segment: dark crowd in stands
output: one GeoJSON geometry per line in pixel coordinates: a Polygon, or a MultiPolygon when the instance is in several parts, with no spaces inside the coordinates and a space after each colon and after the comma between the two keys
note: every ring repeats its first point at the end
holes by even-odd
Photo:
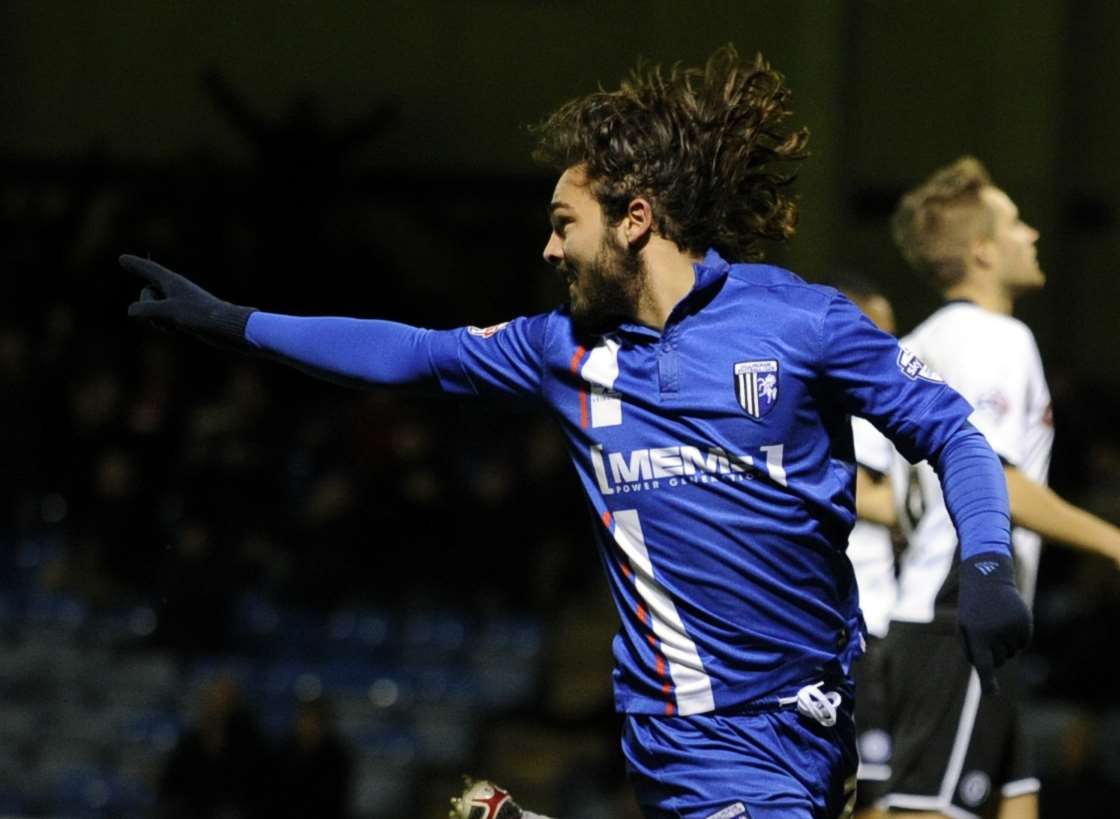
{"type": "MultiPolygon", "coordinates": [[[[564,616],[605,609],[584,506],[558,434],[548,418],[523,407],[380,390],[347,390],[277,365],[136,325],[124,313],[139,287],[116,267],[117,253],[149,254],[224,298],[278,312],[382,317],[434,327],[489,324],[549,307],[563,295],[539,261],[550,180],[371,172],[361,162],[396,115],[393,104],[374,104],[368,117],[346,128],[330,127],[306,99],[277,121],[260,117],[218,77],[207,79],[214,101],[250,146],[252,161],[237,164],[202,152],[157,164],[133,163],[95,148],[79,159],[0,158],[0,259],[7,291],[0,305],[0,543],[8,567],[21,540],[33,536],[50,545],[34,591],[76,599],[93,611],[143,604],[155,618],[135,650],[164,652],[186,666],[199,659],[238,656],[237,611],[247,594],[316,619],[344,609],[455,611],[469,627],[510,615],[543,624],[546,647],[564,616]]],[[[161,816],[354,816],[355,747],[332,727],[335,719],[329,696],[298,696],[288,728],[266,736],[242,683],[219,675],[194,689],[199,701],[149,783],[161,816]]],[[[1044,805],[1073,805],[1081,792],[1118,792],[1120,768],[1114,728],[1120,725],[1106,653],[1120,615],[1118,574],[1100,561],[1050,548],[1043,558],[1034,647],[1025,659],[1044,757],[1044,805]]],[[[1089,383],[1070,370],[1050,369],[1058,434],[1052,481],[1059,491],[1114,521],[1120,520],[1120,443],[1112,411],[1120,385],[1089,383]]],[[[568,737],[543,656],[534,655],[541,672],[531,693],[510,706],[514,728],[493,729],[417,789],[442,786],[458,768],[490,759],[477,746],[540,724],[546,736],[568,737]]],[[[609,746],[616,731],[607,694],[581,712],[589,731],[609,746]]],[[[579,766],[568,766],[547,786],[527,777],[547,801],[579,766]]],[[[589,647],[604,676],[609,662],[606,643],[589,647]]],[[[5,614],[5,640],[19,630],[19,612],[5,614]]],[[[17,580],[2,579],[18,598],[17,580]]]]}

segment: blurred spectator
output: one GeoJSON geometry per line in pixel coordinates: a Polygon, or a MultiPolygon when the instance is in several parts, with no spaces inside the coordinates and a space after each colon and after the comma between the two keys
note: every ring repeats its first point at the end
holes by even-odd
{"type": "Polygon", "coordinates": [[[343,819],[347,816],[352,784],[352,765],[351,754],[336,731],[332,709],[326,700],[319,698],[298,704],[293,733],[281,748],[276,771],[275,805],[271,815],[278,817],[329,819],[343,819]]]}
{"type": "Polygon", "coordinates": [[[35,401],[39,392],[35,377],[30,334],[23,327],[0,319],[0,447],[8,467],[0,471],[0,528],[16,522],[26,526],[34,516],[34,500],[28,488],[41,486],[43,469],[36,457],[40,427],[35,416],[35,401]]]}
{"type": "Polygon", "coordinates": [[[166,561],[163,566],[163,575],[156,585],[161,591],[158,629],[154,638],[156,642],[187,656],[219,652],[226,649],[236,576],[231,569],[230,551],[215,532],[215,525],[193,516],[177,525],[166,561]]]}
{"type": "Polygon", "coordinates": [[[253,715],[244,703],[237,683],[229,677],[220,677],[207,684],[201,692],[201,708],[197,725],[183,734],[168,758],[159,782],[159,815],[164,819],[251,819],[270,816],[269,800],[274,781],[270,775],[269,754],[253,715]]]}

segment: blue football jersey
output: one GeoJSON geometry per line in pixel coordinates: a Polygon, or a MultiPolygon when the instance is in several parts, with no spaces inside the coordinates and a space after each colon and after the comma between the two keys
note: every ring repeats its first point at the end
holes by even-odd
{"type": "Polygon", "coordinates": [[[443,389],[455,393],[535,396],[558,417],[594,517],[594,533],[622,624],[614,645],[616,707],[624,712],[686,715],[725,709],[792,693],[807,683],[847,674],[863,643],[856,585],[844,548],[854,521],[854,461],[850,415],[866,416],[912,461],[935,453],[970,414],[971,406],[878,329],[835,289],[809,284],[784,269],[758,264],[729,264],[712,251],[696,267],[696,285],[671,314],[663,332],[626,323],[605,334],[585,339],[575,331],[566,308],[484,329],[472,327],[436,333],[429,349],[443,389]]]}

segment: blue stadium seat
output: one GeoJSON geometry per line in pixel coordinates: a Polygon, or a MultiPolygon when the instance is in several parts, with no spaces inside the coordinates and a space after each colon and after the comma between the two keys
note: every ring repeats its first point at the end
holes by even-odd
{"type": "Polygon", "coordinates": [[[241,652],[254,657],[314,657],[320,653],[328,634],[328,629],[323,617],[315,613],[281,608],[263,595],[253,592],[241,595],[234,608],[232,629],[236,644],[241,652]]]}
{"type": "Polygon", "coordinates": [[[109,778],[96,768],[90,767],[74,767],[57,773],[53,778],[50,800],[52,809],[56,814],[79,817],[97,817],[108,816],[113,802],[113,791],[109,778]]]}
{"type": "Polygon", "coordinates": [[[15,788],[7,785],[0,786],[0,815],[7,816],[16,816],[21,815],[27,812],[27,803],[25,798],[21,792],[15,788]]]}
{"type": "Polygon", "coordinates": [[[117,742],[141,745],[156,753],[163,753],[171,750],[181,735],[183,727],[180,717],[174,710],[150,708],[141,710],[127,710],[120,714],[119,722],[115,725],[117,742]]]}
{"type": "Polygon", "coordinates": [[[384,657],[392,650],[399,639],[399,627],[389,615],[375,611],[351,609],[340,609],[331,614],[327,622],[323,649],[325,658],[348,656],[368,657],[373,656],[384,657]]]}
{"type": "Polygon", "coordinates": [[[52,811],[57,815],[87,819],[127,819],[149,815],[154,803],[154,795],[149,787],[142,782],[121,777],[111,772],[92,767],[75,767],[58,773],[54,778],[49,799],[52,811]]]}

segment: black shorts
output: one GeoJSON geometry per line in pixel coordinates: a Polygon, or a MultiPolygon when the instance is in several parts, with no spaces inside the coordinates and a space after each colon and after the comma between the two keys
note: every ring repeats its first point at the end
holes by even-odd
{"type": "Polygon", "coordinates": [[[852,672],[855,686],[855,706],[854,710],[859,757],[857,801],[857,808],[869,807],[885,794],[885,786],[889,777],[892,745],[889,728],[883,663],[884,659],[882,639],[868,635],[866,653],[854,664],[852,672]]]}
{"type": "Polygon", "coordinates": [[[940,812],[956,817],[996,817],[1002,798],[1037,792],[1039,784],[1035,774],[1033,754],[1023,734],[1019,704],[1020,682],[1015,659],[1003,666],[997,674],[1001,693],[995,696],[981,696],[978,678],[965,657],[955,621],[926,623],[893,622],[883,644],[888,716],[894,742],[890,773],[884,803],[893,808],[940,812]]]}

